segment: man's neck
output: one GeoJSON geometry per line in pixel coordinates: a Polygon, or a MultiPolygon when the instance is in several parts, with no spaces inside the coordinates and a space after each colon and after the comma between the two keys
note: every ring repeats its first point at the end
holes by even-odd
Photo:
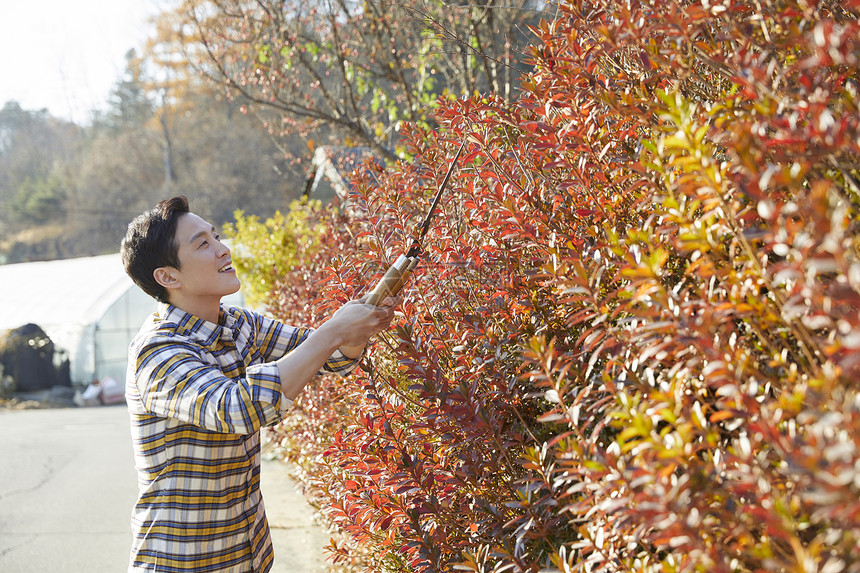
{"type": "Polygon", "coordinates": [[[219,324],[220,308],[220,298],[213,297],[211,298],[201,298],[185,299],[182,297],[175,297],[169,302],[175,307],[194,316],[215,324],[219,324]]]}

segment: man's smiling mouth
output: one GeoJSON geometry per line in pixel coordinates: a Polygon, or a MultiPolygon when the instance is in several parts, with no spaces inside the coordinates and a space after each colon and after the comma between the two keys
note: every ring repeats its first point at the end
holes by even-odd
{"type": "Polygon", "coordinates": [[[228,271],[233,270],[231,264],[232,263],[229,263],[220,268],[218,272],[224,272],[228,271]]]}

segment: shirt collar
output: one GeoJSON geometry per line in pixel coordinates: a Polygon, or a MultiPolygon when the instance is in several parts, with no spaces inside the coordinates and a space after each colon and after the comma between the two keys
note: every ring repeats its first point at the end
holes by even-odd
{"type": "Polygon", "coordinates": [[[219,324],[215,324],[180,309],[168,303],[158,302],[157,313],[163,320],[176,325],[176,331],[206,346],[212,346],[220,339],[234,340],[234,334],[237,333],[239,327],[237,318],[222,305],[219,312],[219,324]]]}

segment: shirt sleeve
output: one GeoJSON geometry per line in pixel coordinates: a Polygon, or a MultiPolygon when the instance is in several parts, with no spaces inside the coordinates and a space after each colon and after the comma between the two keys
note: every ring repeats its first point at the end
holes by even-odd
{"type": "Polygon", "coordinates": [[[247,366],[244,377],[233,380],[224,374],[218,366],[206,362],[202,359],[199,348],[187,342],[169,337],[153,337],[146,341],[136,355],[135,382],[144,408],[151,414],[175,419],[220,433],[249,434],[282,419],[281,411],[285,409],[278,370],[275,364],[264,363],[247,366]]]}
{"type": "MultiPolygon", "coordinates": [[[[284,356],[292,350],[302,344],[313,331],[311,328],[290,326],[254,312],[252,316],[256,338],[255,342],[259,352],[266,362],[274,361],[284,356]]],[[[338,349],[325,363],[320,372],[334,373],[345,376],[352,372],[360,362],[365,353],[354,359],[347,357],[338,349]]]]}

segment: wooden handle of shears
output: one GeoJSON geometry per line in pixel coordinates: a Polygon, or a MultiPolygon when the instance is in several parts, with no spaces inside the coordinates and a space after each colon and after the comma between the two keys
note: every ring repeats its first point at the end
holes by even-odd
{"type": "Polygon", "coordinates": [[[379,306],[386,297],[395,296],[400,292],[406,281],[411,274],[418,262],[417,257],[410,257],[406,255],[401,255],[389,268],[376,285],[367,298],[366,303],[375,306],[379,306]]]}

